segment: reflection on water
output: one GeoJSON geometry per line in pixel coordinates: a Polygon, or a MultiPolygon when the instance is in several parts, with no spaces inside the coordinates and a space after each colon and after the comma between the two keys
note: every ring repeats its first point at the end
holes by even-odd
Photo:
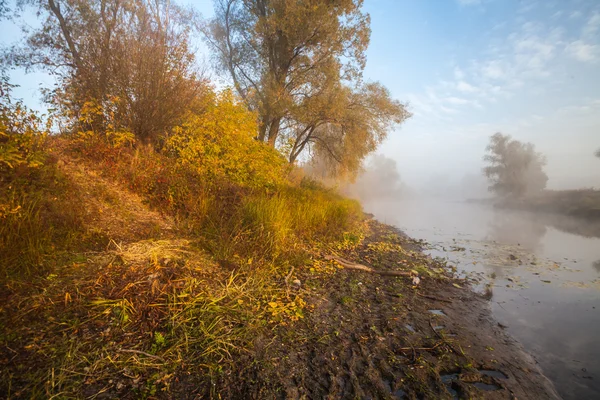
{"type": "Polygon", "coordinates": [[[541,245],[541,238],[545,235],[547,230],[546,225],[539,221],[540,216],[535,216],[525,219],[520,215],[514,214],[505,215],[500,213],[493,213],[492,219],[488,224],[488,237],[492,240],[502,243],[523,246],[527,249],[533,251],[539,250],[541,245]]]}
{"type": "Polygon", "coordinates": [[[471,277],[480,289],[489,284],[492,289],[492,310],[495,316],[532,354],[565,399],[600,398],[600,342],[596,339],[600,328],[600,225],[562,216],[500,210],[479,204],[420,202],[403,203],[395,202],[366,203],[364,208],[382,221],[399,227],[415,238],[424,239],[431,244],[430,255],[445,257],[449,263],[456,266],[461,274],[471,277]]]}

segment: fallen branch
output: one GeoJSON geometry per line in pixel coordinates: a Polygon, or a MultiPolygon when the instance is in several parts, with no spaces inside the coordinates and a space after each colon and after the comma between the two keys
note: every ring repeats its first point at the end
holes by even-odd
{"type": "Polygon", "coordinates": [[[329,255],[331,256],[325,256],[325,259],[330,260],[334,260],[346,269],[358,270],[366,272],[378,274],[384,276],[396,276],[409,277],[413,275],[411,272],[401,271],[383,271],[377,270],[362,264],[354,263],[348,260],[344,259],[340,257],[329,255]]]}

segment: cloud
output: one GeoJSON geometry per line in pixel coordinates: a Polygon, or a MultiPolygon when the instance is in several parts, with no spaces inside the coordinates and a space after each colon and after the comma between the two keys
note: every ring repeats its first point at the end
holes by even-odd
{"type": "MultiPolygon", "coordinates": [[[[575,59],[581,62],[592,63],[600,60],[600,43],[593,40],[592,35],[600,32],[600,12],[588,12],[577,28],[565,19],[558,21],[550,17],[555,10],[551,11],[547,19],[529,18],[525,19],[523,14],[506,23],[506,29],[501,33],[490,28],[491,39],[486,47],[475,54],[474,58],[454,64],[447,72],[447,76],[420,93],[414,93],[410,99],[415,108],[415,114],[443,121],[456,120],[456,114],[469,115],[473,109],[497,109],[498,105],[510,99],[514,101],[532,94],[539,96],[548,95],[559,88],[564,81],[569,67],[568,59],[575,59]],[[513,28],[512,32],[505,32],[511,25],[513,28]]],[[[541,2],[524,0],[522,4],[525,10],[542,6],[541,2]]],[[[563,14],[568,17],[570,10],[563,14]]]]}
{"type": "Polygon", "coordinates": [[[600,13],[598,12],[594,12],[585,25],[582,31],[582,36],[586,38],[593,38],[595,35],[600,29],[600,13]]]}
{"type": "Polygon", "coordinates": [[[454,70],[454,75],[455,79],[461,80],[464,79],[465,74],[464,73],[459,67],[455,67],[454,70]]]}
{"type": "Polygon", "coordinates": [[[572,12],[571,13],[569,16],[570,19],[577,19],[583,17],[583,13],[581,11],[577,10],[576,10],[572,12]]]}
{"type": "Polygon", "coordinates": [[[484,63],[481,68],[481,74],[486,78],[494,80],[498,80],[503,78],[506,76],[505,71],[503,67],[503,62],[499,60],[492,60],[484,63]]]}
{"type": "Polygon", "coordinates": [[[464,81],[461,80],[456,83],[456,89],[461,92],[464,93],[477,93],[481,90],[480,89],[464,81]]]}
{"type": "Polygon", "coordinates": [[[572,42],[567,46],[566,51],[570,56],[579,61],[584,62],[593,63],[597,62],[600,58],[600,45],[594,45],[586,43],[581,40],[577,40],[572,42]]]}
{"type": "Polygon", "coordinates": [[[454,105],[462,105],[469,104],[470,102],[470,101],[463,98],[455,97],[448,97],[444,99],[447,102],[454,105]]]}

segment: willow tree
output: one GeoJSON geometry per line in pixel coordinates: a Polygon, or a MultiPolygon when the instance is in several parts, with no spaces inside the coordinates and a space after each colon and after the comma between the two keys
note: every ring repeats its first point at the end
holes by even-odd
{"type": "Polygon", "coordinates": [[[510,136],[497,133],[490,137],[490,142],[486,149],[488,153],[483,158],[488,164],[483,171],[490,183],[489,190],[501,196],[514,197],[520,197],[542,191],[546,186],[548,178],[543,169],[546,163],[545,157],[540,153],[535,151],[534,145],[530,143],[523,143],[517,140],[513,140],[510,136]]]}
{"type": "Polygon", "coordinates": [[[257,112],[259,121],[257,139],[284,150],[291,163],[310,150],[337,161],[351,171],[384,137],[391,124],[401,122],[409,116],[403,105],[391,99],[389,92],[379,84],[363,84],[361,80],[366,60],[365,52],[370,38],[370,17],[361,11],[362,0],[310,1],[283,0],[215,0],[215,18],[201,27],[209,44],[214,50],[219,68],[228,74],[237,92],[250,109],[257,112]]]}
{"type": "MultiPolygon", "coordinates": [[[[69,113],[76,114],[87,103],[95,103],[115,114],[122,125],[144,139],[152,139],[179,123],[188,106],[202,87],[198,83],[193,54],[189,49],[191,28],[189,14],[166,0],[17,0],[22,9],[31,5],[41,20],[40,28],[28,29],[24,42],[5,53],[3,58],[6,65],[30,69],[40,69],[55,75],[59,83],[59,89],[53,99],[69,113]]],[[[106,124],[100,112],[96,124],[106,124]]]]}

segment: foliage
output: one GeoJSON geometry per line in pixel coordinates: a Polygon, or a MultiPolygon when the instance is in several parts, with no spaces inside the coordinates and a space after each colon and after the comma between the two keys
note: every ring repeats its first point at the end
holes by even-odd
{"type": "Polygon", "coordinates": [[[236,89],[249,108],[257,112],[259,119],[258,139],[281,148],[292,164],[302,153],[307,157],[313,145],[320,154],[341,165],[340,169],[355,174],[362,159],[385,137],[386,131],[393,123],[400,123],[410,116],[403,105],[391,99],[388,91],[379,84],[359,84],[366,59],[365,54],[370,38],[369,17],[361,11],[362,0],[345,0],[333,2],[291,2],[279,0],[244,1],[240,0],[216,0],[215,5],[215,18],[202,28],[208,43],[215,51],[218,64],[231,78],[236,89]]]}
{"type": "Polygon", "coordinates": [[[50,158],[45,147],[47,139],[47,130],[51,122],[43,123],[39,116],[25,107],[21,101],[13,102],[10,97],[10,86],[4,80],[1,87],[0,110],[0,277],[20,275],[28,275],[44,271],[43,257],[54,250],[55,246],[65,244],[72,240],[78,232],[79,223],[74,205],[65,206],[66,198],[74,199],[73,194],[69,194],[68,185],[50,158]]]}
{"type": "Polygon", "coordinates": [[[597,157],[600,158],[600,149],[599,149],[593,154],[597,157]]]}
{"type": "Polygon", "coordinates": [[[306,150],[311,150],[313,161],[320,163],[328,175],[353,179],[358,172],[365,157],[377,148],[387,136],[387,132],[395,124],[400,124],[411,115],[400,102],[392,99],[388,89],[377,83],[359,85],[355,90],[340,85],[328,91],[326,99],[312,98],[304,99],[296,105],[296,119],[293,130],[282,130],[282,137],[288,139],[292,143],[288,158],[292,163],[306,150]]]}
{"type": "Polygon", "coordinates": [[[41,151],[44,140],[47,135],[48,128],[51,122],[49,121],[44,124],[41,118],[32,111],[26,108],[22,101],[13,102],[10,96],[11,86],[3,77],[0,81],[0,173],[7,173],[7,171],[21,165],[34,168],[40,166],[43,161],[43,152],[41,151]]]}
{"type": "MultiPolygon", "coordinates": [[[[192,52],[189,48],[190,19],[188,14],[170,2],[102,0],[26,0],[19,3],[32,5],[43,21],[39,29],[31,29],[24,46],[14,46],[5,58],[9,65],[28,69],[39,68],[58,76],[59,88],[47,96],[58,107],[69,123],[79,123],[79,113],[88,101],[103,107],[109,102],[126,129],[132,132],[140,139],[153,140],[179,123],[205,85],[197,79],[192,52]],[[116,96],[120,102],[112,101],[116,96]]],[[[89,123],[96,130],[107,129],[104,114],[98,113],[89,123]]]]}
{"type": "Polygon", "coordinates": [[[497,133],[490,137],[490,143],[486,149],[489,153],[484,156],[484,160],[489,164],[483,171],[490,182],[489,190],[501,196],[520,197],[537,193],[545,188],[548,178],[543,169],[545,158],[541,153],[536,152],[533,144],[512,140],[510,136],[497,133]]]}
{"type": "Polygon", "coordinates": [[[83,104],[79,113],[79,126],[80,130],[77,131],[77,139],[85,146],[93,146],[93,143],[98,140],[105,140],[112,148],[131,147],[136,143],[135,135],[124,126],[117,118],[116,109],[120,101],[118,98],[111,98],[109,103],[108,101],[101,104],[95,101],[88,101],[83,104]],[[97,129],[93,123],[93,121],[99,118],[105,121],[105,128],[101,130],[97,129]]]}
{"type": "Polygon", "coordinates": [[[283,183],[285,176],[285,161],[277,151],[254,139],[256,128],[255,115],[246,110],[245,106],[236,100],[231,92],[227,90],[214,97],[201,114],[191,114],[181,127],[177,127],[167,141],[166,149],[177,158],[177,162],[189,167],[213,182],[224,179],[235,184],[257,187],[272,186],[283,183]]]}

